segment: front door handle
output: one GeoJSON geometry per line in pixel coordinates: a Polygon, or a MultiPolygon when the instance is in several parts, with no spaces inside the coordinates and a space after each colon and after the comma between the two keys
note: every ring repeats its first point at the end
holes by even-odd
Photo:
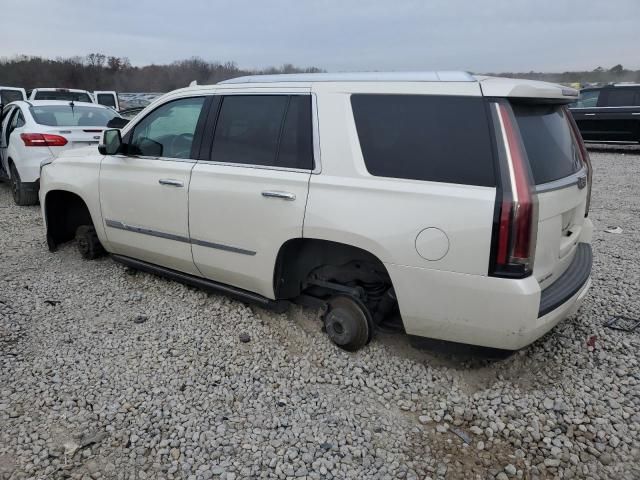
{"type": "Polygon", "coordinates": [[[292,201],[296,199],[296,195],[292,193],[288,192],[278,191],[263,191],[262,196],[269,198],[278,198],[283,199],[288,201],[292,201]]]}
{"type": "Polygon", "coordinates": [[[183,187],[184,185],[182,181],[171,179],[160,179],[159,182],[160,185],[164,185],[176,187],[183,187]]]}

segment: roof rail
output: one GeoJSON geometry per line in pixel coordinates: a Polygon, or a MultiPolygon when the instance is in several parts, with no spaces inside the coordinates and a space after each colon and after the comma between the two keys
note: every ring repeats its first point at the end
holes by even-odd
{"type": "Polygon", "coordinates": [[[261,83],[294,82],[381,82],[385,81],[394,82],[475,82],[476,80],[472,75],[467,72],[461,71],[435,71],[431,72],[364,72],[342,73],[308,73],[255,75],[239,77],[219,82],[221,84],[261,83]]]}

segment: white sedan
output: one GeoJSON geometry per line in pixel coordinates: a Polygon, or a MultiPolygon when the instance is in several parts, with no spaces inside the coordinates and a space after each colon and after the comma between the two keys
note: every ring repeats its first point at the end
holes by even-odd
{"type": "Polygon", "coordinates": [[[103,131],[111,119],[119,116],[113,109],[92,103],[46,100],[36,101],[17,101],[9,104],[3,109],[0,124],[0,178],[11,182],[14,201],[19,205],[32,205],[37,203],[38,199],[40,168],[41,163],[56,157],[63,150],[93,145],[97,147],[103,131]]]}

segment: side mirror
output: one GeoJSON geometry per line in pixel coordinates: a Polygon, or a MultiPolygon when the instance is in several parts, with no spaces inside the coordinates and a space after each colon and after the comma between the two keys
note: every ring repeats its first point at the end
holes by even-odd
{"type": "Polygon", "coordinates": [[[115,155],[121,152],[122,142],[121,133],[119,129],[107,129],[103,133],[102,143],[98,147],[98,151],[103,155],[115,155]]]}
{"type": "Polygon", "coordinates": [[[106,126],[109,128],[118,128],[118,129],[122,128],[129,123],[129,120],[121,117],[115,117],[110,120],[109,121],[106,126]]]}

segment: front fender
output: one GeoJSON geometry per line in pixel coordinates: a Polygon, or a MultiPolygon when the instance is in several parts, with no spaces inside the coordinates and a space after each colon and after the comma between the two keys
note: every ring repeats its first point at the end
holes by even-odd
{"type": "MultiPolygon", "coordinates": [[[[47,193],[54,191],[64,191],[72,193],[81,198],[87,206],[97,234],[102,244],[108,251],[110,247],[107,239],[101,212],[99,194],[99,179],[102,156],[94,155],[89,156],[71,155],[65,155],[42,167],[40,175],[40,200],[45,228],[47,228],[46,205],[47,193]]],[[[73,153],[81,153],[78,151],[85,149],[79,149],[73,153]]]]}

